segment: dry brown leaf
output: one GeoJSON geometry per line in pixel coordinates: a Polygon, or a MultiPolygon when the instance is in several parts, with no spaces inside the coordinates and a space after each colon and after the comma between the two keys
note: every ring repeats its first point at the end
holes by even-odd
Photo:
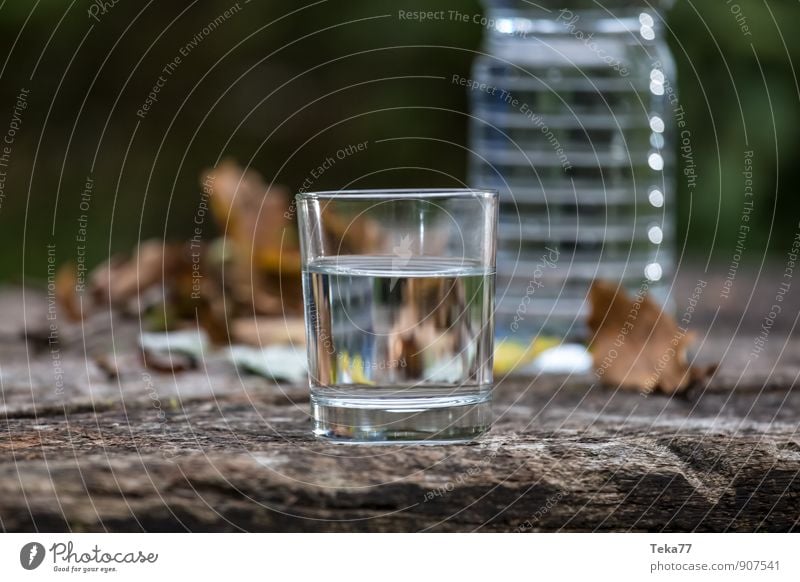
{"type": "Polygon", "coordinates": [[[197,368],[197,364],[190,356],[180,353],[165,353],[140,351],[141,360],[146,368],[159,372],[170,372],[175,373],[197,368]]]}
{"type": "Polygon", "coordinates": [[[103,372],[108,380],[118,379],[120,371],[113,357],[109,354],[99,354],[93,357],[96,367],[103,372]]]}
{"type": "Polygon", "coordinates": [[[54,283],[55,289],[55,297],[59,305],[70,321],[77,322],[82,319],[82,314],[79,299],[77,293],[77,285],[78,281],[77,276],[76,267],[73,261],[60,266],[56,274],[54,283]]]}
{"type": "MultiPolygon", "coordinates": [[[[247,332],[242,330],[241,321],[256,314],[276,316],[301,312],[303,308],[299,243],[293,216],[289,211],[289,192],[283,187],[267,187],[260,175],[252,170],[245,171],[233,161],[225,161],[202,177],[205,200],[226,237],[211,242],[197,241],[174,243],[152,240],[141,243],[132,255],[116,255],[89,272],[86,287],[93,306],[109,304],[147,317],[150,329],[175,331],[186,325],[199,323],[214,344],[228,344],[233,330],[241,337],[261,335],[263,343],[303,342],[302,320],[290,316],[288,333],[286,321],[259,320],[265,327],[255,326],[247,332]]],[[[80,319],[81,310],[76,289],[77,275],[74,264],[67,264],[59,270],[56,280],[56,293],[59,305],[70,319],[80,319]]],[[[164,362],[160,354],[151,354],[154,366],[172,369],[185,369],[183,361],[164,362]]]]}
{"type": "Polygon", "coordinates": [[[135,255],[128,260],[115,256],[92,271],[89,278],[89,288],[95,302],[99,304],[123,305],[154,285],[166,281],[167,283],[181,272],[191,268],[184,243],[166,243],[160,240],[149,240],[140,244],[135,255]]]}
{"type": "Polygon", "coordinates": [[[300,346],[305,345],[305,324],[303,317],[243,317],[235,319],[231,322],[231,333],[233,342],[257,346],[263,346],[285,344],[300,346]]]}
{"type": "Polygon", "coordinates": [[[252,249],[257,253],[266,250],[279,250],[291,241],[284,241],[284,228],[291,229],[295,223],[286,213],[289,207],[289,193],[284,187],[275,185],[268,187],[258,172],[252,169],[245,170],[232,160],[224,160],[220,165],[206,173],[202,183],[209,186],[212,193],[210,199],[214,215],[222,232],[231,239],[244,251],[252,249]]]}
{"type": "Polygon", "coordinates": [[[662,312],[660,307],[649,295],[629,297],[625,290],[613,284],[602,281],[594,281],[589,294],[591,310],[588,320],[589,327],[592,332],[591,349],[596,373],[605,384],[648,393],[658,391],[668,394],[681,393],[694,384],[707,380],[715,366],[705,368],[689,367],[686,352],[694,334],[678,326],[674,318],[662,312]]]}
{"type": "Polygon", "coordinates": [[[183,270],[170,279],[166,299],[175,318],[192,326],[197,322],[208,335],[213,344],[224,345],[228,343],[227,321],[231,305],[225,300],[220,267],[208,245],[192,243],[190,251],[196,255],[192,258],[193,263],[190,270],[183,270]]]}
{"type": "Polygon", "coordinates": [[[384,229],[373,219],[365,215],[355,216],[343,216],[336,212],[335,204],[331,203],[322,211],[322,222],[327,235],[331,238],[333,247],[338,249],[341,254],[350,253],[365,253],[373,251],[381,247],[384,235],[384,229]]]}
{"type": "Polygon", "coordinates": [[[230,269],[226,274],[226,281],[237,304],[249,307],[257,314],[272,315],[282,313],[284,309],[299,310],[303,303],[291,299],[300,296],[300,257],[294,220],[289,212],[289,192],[281,186],[268,187],[259,174],[251,169],[245,170],[232,160],[227,160],[201,177],[204,188],[210,190],[211,207],[219,227],[231,245],[230,269]],[[281,288],[286,302],[281,301],[281,288]]]}

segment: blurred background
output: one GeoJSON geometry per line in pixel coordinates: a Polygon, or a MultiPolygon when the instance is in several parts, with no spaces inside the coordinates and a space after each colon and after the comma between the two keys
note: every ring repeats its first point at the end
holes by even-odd
{"type": "MultiPolygon", "coordinates": [[[[0,3],[0,46],[5,57],[0,66],[0,133],[5,133],[0,170],[0,281],[45,284],[48,244],[56,244],[56,262],[77,260],[76,236],[83,230],[88,268],[146,238],[187,239],[192,236],[201,192],[200,173],[228,156],[259,170],[267,183],[285,184],[290,190],[368,187],[459,187],[466,181],[467,89],[450,81],[453,75],[467,76],[485,29],[479,24],[454,20],[415,22],[398,19],[398,10],[457,10],[468,15],[482,12],[481,4],[470,0],[389,2],[360,0],[307,2],[110,2],[32,3],[15,0],[0,3]],[[338,160],[336,152],[366,141],[366,146],[338,160]]],[[[798,141],[800,90],[793,62],[800,54],[800,37],[785,33],[800,14],[797,1],[737,0],[735,11],[730,3],[678,1],[668,15],[669,42],[678,65],[681,98],[692,133],[699,185],[691,194],[679,179],[678,250],[684,260],[718,258],[723,272],[735,248],[741,209],[743,150],[752,148],[756,203],[745,253],[750,260],[784,256],[794,237],[800,215],[798,141]],[[743,35],[743,17],[751,35],[743,35]]],[[[209,220],[202,237],[216,236],[209,220]]]]}

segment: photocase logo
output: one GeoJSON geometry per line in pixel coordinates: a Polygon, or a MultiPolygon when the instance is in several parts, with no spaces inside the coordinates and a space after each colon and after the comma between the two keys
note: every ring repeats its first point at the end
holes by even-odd
{"type": "MultiPolygon", "coordinates": [[[[412,241],[410,235],[404,235],[400,240],[398,245],[393,247],[392,270],[395,273],[407,266],[413,253],[411,249],[412,241]]],[[[390,282],[390,291],[394,288],[398,280],[398,277],[393,277],[390,282]]]]}
{"type": "Polygon", "coordinates": [[[40,566],[44,559],[45,555],[45,549],[43,545],[37,542],[30,542],[23,546],[20,552],[20,562],[23,568],[27,570],[32,570],[40,566]]]}

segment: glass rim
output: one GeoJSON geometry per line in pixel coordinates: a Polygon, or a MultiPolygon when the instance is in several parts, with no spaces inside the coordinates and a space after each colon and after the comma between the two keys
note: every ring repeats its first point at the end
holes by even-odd
{"type": "Polygon", "coordinates": [[[498,198],[499,192],[495,189],[473,188],[400,188],[396,189],[374,189],[330,190],[298,193],[297,197],[304,200],[317,199],[374,199],[378,200],[393,199],[402,199],[449,198],[498,198]]]}

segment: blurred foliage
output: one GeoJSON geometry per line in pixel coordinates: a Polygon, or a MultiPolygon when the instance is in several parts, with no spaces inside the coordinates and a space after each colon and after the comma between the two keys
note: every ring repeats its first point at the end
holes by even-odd
{"type": "MultiPolygon", "coordinates": [[[[445,81],[455,74],[466,76],[483,34],[480,25],[449,20],[421,23],[398,20],[397,9],[455,9],[471,14],[482,11],[477,0],[395,2],[368,0],[297,2],[119,2],[90,18],[93,2],[37,3],[9,0],[0,8],[0,43],[5,61],[0,72],[0,133],[22,87],[31,90],[20,130],[14,141],[0,213],[0,279],[20,280],[22,273],[40,280],[47,271],[45,245],[55,243],[58,262],[76,258],[81,196],[88,175],[95,180],[86,220],[86,263],[91,266],[114,252],[132,248],[137,240],[152,237],[189,238],[197,225],[201,171],[228,155],[259,169],[267,179],[298,190],[304,183],[314,189],[349,187],[461,186],[466,174],[466,89],[445,81]],[[137,116],[162,69],[201,35],[169,76],[143,119],[137,116]],[[367,140],[366,151],[336,159],[337,150],[367,140]],[[206,36],[202,30],[232,5],[239,8],[206,36]],[[329,158],[336,160],[319,175],[316,169],[329,158]]],[[[797,1],[737,0],[753,34],[745,37],[726,3],[679,0],[669,16],[670,41],[679,66],[679,88],[693,137],[700,183],[693,195],[680,191],[679,236],[697,256],[707,256],[713,244],[714,257],[727,264],[735,245],[742,200],[744,149],[754,150],[756,206],[747,250],[760,257],[767,248],[783,254],[794,235],[800,215],[800,199],[791,193],[800,182],[800,166],[792,159],[798,150],[798,83],[792,60],[800,54],[800,41],[787,27],[800,13],[797,1]]],[[[201,219],[204,239],[214,236],[213,222],[201,219]]]]}

